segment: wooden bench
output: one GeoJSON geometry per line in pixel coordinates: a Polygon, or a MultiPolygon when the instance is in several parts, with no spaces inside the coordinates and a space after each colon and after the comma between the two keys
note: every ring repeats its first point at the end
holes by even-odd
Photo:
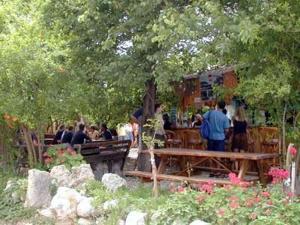
{"type": "Polygon", "coordinates": [[[131,141],[127,140],[120,141],[100,141],[88,143],[80,145],[75,145],[74,147],[83,157],[86,162],[90,164],[94,172],[97,179],[101,179],[105,171],[106,167],[109,173],[116,173],[120,175],[122,173],[126,158],[129,152],[131,141]]]}
{"type": "MultiPolygon", "coordinates": [[[[207,160],[211,160],[228,172],[233,172],[222,163],[221,159],[225,159],[238,160],[241,162],[241,166],[238,172],[238,179],[246,181],[252,181],[257,178],[246,179],[245,176],[248,171],[249,161],[255,161],[257,168],[258,179],[262,184],[266,183],[262,166],[262,162],[265,160],[272,159],[280,156],[276,153],[240,153],[228,152],[208,151],[194,150],[190,149],[168,148],[163,149],[155,149],[153,153],[161,158],[160,163],[158,169],[158,178],[161,179],[185,180],[193,183],[202,182],[206,182],[209,180],[218,183],[228,184],[229,180],[227,179],[225,180],[209,178],[195,178],[190,176],[190,173],[186,176],[166,175],[165,172],[169,156],[170,157],[176,157],[180,158],[180,162],[187,162],[186,165],[182,165],[184,171],[188,171],[193,168],[207,160]]],[[[129,171],[125,173],[128,175],[143,177],[150,177],[151,179],[151,174],[139,171],[129,171]]],[[[148,153],[148,151],[144,151],[141,153],[148,153]]]]}

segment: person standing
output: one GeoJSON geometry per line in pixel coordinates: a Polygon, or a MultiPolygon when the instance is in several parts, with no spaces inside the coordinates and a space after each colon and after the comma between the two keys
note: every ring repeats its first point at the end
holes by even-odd
{"type": "Polygon", "coordinates": [[[216,109],[205,113],[203,117],[210,122],[210,129],[208,141],[208,150],[215,151],[225,151],[225,136],[230,126],[229,121],[226,115],[224,115],[223,111],[225,107],[225,102],[220,100],[217,104],[216,109]]]}
{"type": "Polygon", "coordinates": [[[165,141],[165,137],[166,133],[164,129],[164,122],[163,118],[162,113],[163,108],[161,104],[155,104],[155,113],[154,118],[158,121],[159,121],[158,127],[156,128],[155,133],[156,133],[155,138],[161,141],[165,141]]]}
{"type": "Polygon", "coordinates": [[[233,132],[232,145],[232,149],[234,152],[247,151],[248,149],[247,127],[247,121],[245,111],[243,107],[241,105],[237,110],[234,117],[233,118],[233,132]]]}

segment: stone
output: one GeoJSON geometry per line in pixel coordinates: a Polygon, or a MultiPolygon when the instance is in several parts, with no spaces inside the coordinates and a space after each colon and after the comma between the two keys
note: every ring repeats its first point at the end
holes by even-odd
{"type": "Polygon", "coordinates": [[[125,225],[125,221],[123,220],[119,220],[118,223],[118,225],[125,225]]]}
{"type": "Polygon", "coordinates": [[[105,210],[109,210],[117,206],[119,202],[117,201],[119,200],[110,200],[105,202],[104,201],[103,208],[105,210]]]}
{"type": "Polygon", "coordinates": [[[4,191],[6,191],[6,192],[11,190],[15,188],[14,187],[17,185],[17,181],[15,180],[8,180],[5,188],[4,191]]]}
{"type": "Polygon", "coordinates": [[[55,215],[52,209],[48,208],[44,209],[38,210],[38,213],[43,216],[49,218],[55,218],[55,215]]]}
{"type": "Polygon", "coordinates": [[[210,224],[205,222],[201,220],[196,220],[191,223],[189,224],[192,225],[210,225],[210,224]]]}
{"type": "Polygon", "coordinates": [[[86,218],[92,216],[95,210],[93,206],[92,205],[92,198],[83,197],[83,198],[79,203],[77,207],[77,214],[79,217],[83,217],[86,218]]]}
{"type": "Polygon", "coordinates": [[[92,225],[93,223],[93,222],[89,220],[84,218],[80,218],[77,222],[78,225],[92,225]]]}
{"type": "Polygon", "coordinates": [[[75,218],[77,215],[77,207],[80,202],[84,197],[75,190],[67,187],[59,187],[56,194],[53,198],[51,202],[50,208],[54,213],[55,211],[55,215],[58,220],[62,220],[70,218],[75,218]]]}
{"type": "Polygon", "coordinates": [[[93,172],[89,164],[81,164],[80,166],[74,167],[71,170],[71,176],[70,187],[76,188],[85,183],[89,180],[95,180],[93,172]]]}
{"type": "Polygon", "coordinates": [[[51,169],[50,174],[51,178],[56,180],[56,183],[58,187],[70,187],[71,177],[71,172],[64,166],[66,165],[58,165],[60,166],[55,166],[51,169]]]}
{"type": "Polygon", "coordinates": [[[49,173],[44,171],[42,171],[35,169],[31,169],[30,171],[29,169],[28,183],[26,197],[25,206],[28,207],[40,208],[49,206],[49,204],[51,200],[51,189],[50,191],[51,183],[51,178],[49,173]]]}
{"type": "Polygon", "coordinates": [[[108,173],[103,175],[102,180],[103,185],[110,191],[114,192],[121,187],[126,187],[127,185],[127,183],[125,179],[116,174],[108,173]]]}
{"type": "Polygon", "coordinates": [[[146,223],[145,224],[145,219],[147,215],[148,214],[137,211],[133,211],[131,212],[127,215],[127,216],[126,220],[125,225],[145,225],[146,223]]]}

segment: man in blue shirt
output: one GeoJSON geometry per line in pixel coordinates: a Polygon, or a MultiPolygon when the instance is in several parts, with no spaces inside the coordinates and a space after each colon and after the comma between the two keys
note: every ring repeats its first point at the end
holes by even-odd
{"type": "Polygon", "coordinates": [[[229,126],[230,128],[229,120],[226,115],[222,112],[225,107],[225,102],[220,100],[217,104],[217,109],[209,112],[205,113],[203,117],[209,121],[210,125],[210,130],[208,142],[208,150],[217,151],[225,151],[225,135],[228,131],[229,126]]]}

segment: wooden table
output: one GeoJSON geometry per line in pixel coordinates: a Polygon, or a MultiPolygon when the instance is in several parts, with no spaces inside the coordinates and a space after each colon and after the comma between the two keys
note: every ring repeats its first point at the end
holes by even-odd
{"type": "MultiPolygon", "coordinates": [[[[190,163],[190,167],[193,167],[209,159],[217,163],[221,167],[225,169],[228,173],[232,171],[222,163],[220,159],[227,159],[238,160],[242,163],[238,172],[238,178],[242,180],[246,180],[245,176],[248,171],[249,161],[254,161],[257,166],[258,178],[262,184],[265,184],[264,173],[262,166],[262,160],[273,159],[280,156],[276,153],[240,153],[228,152],[208,151],[187,149],[177,148],[165,148],[163,149],[155,149],[154,154],[159,156],[161,160],[158,169],[158,179],[179,180],[185,180],[193,182],[207,182],[207,180],[211,180],[216,183],[228,184],[228,180],[212,179],[208,178],[204,179],[181,176],[167,175],[165,174],[168,161],[169,157],[182,157],[179,159],[187,159],[191,158],[196,159],[194,164],[190,163]]],[[[128,175],[150,177],[152,176],[151,173],[147,173],[139,171],[128,171],[126,174],[128,175]]],[[[143,151],[145,153],[149,151],[143,151]]]]}

